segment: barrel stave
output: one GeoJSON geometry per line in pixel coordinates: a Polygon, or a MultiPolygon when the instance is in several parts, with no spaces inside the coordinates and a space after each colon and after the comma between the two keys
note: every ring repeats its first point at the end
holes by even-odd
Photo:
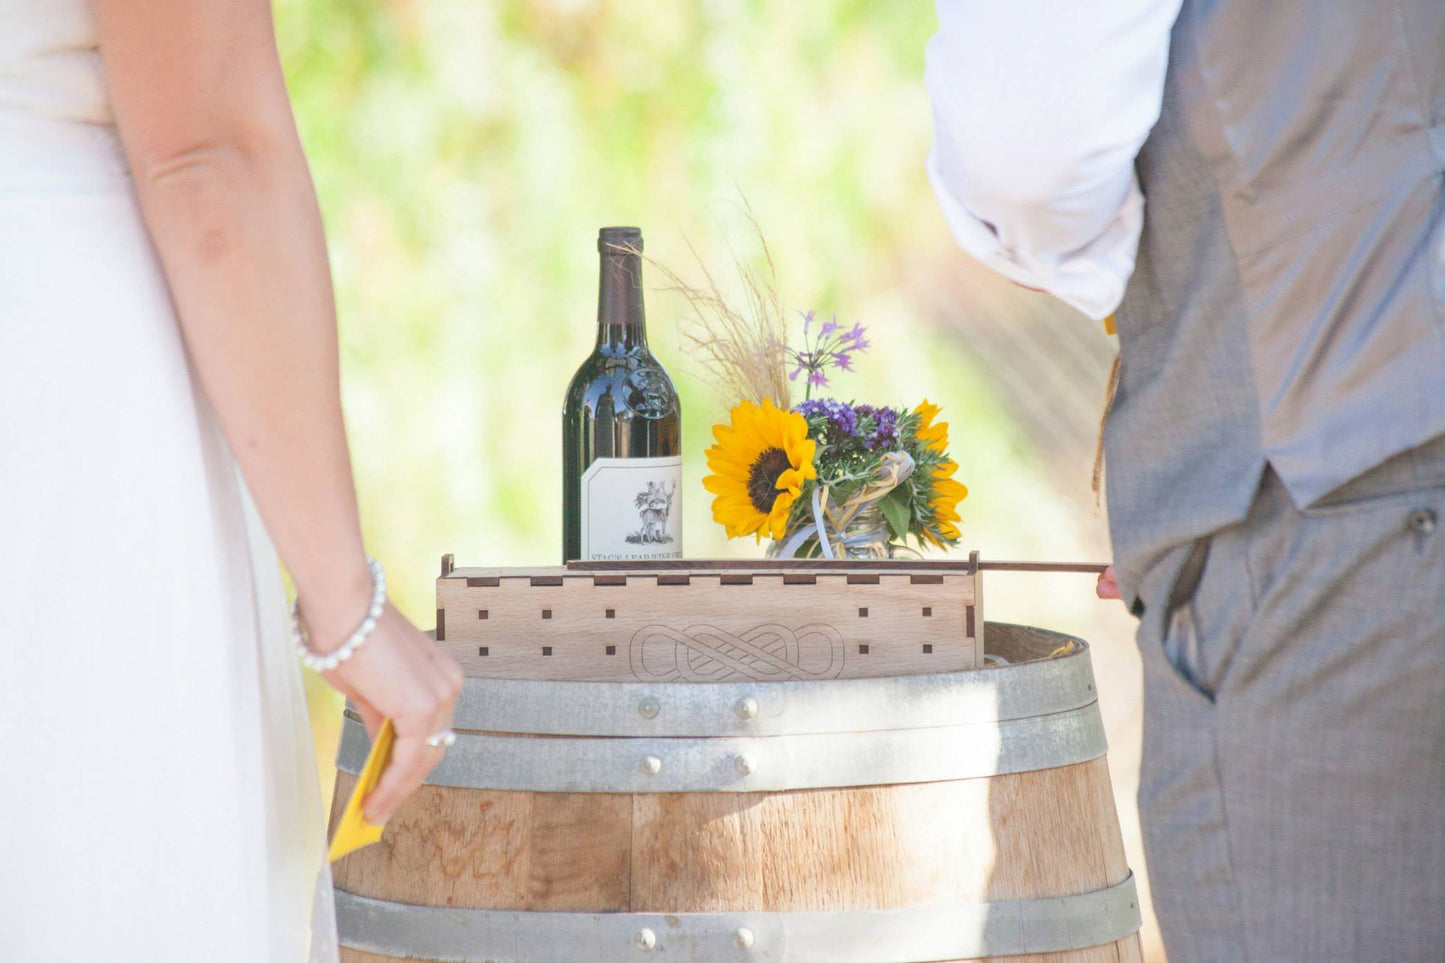
{"type": "MultiPolygon", "coordinates": [[[[356,894],[417,905],[443,905],[469,908],[544,911],[616,912],[629,910],[632,801],[627,795],[551,794],[423,786],[391,817],[381,844],[357,851],[336,863],[333,870],[336,887],[356,894]]],[[[339,772],[335,798],[343,801],[349,796],[355,777],[339,772]]],[[[333,823],[339,817],[338,803],[333,805],[333,823]]]]}
{"type": "Polygon", "coordinates": [[[991,779],[988,805],[997,854],[984,899],[991,900],[1035,898],[1041,894],[1066,895],[1092,891],[1117,883],[1128,874],[1106,761],[1103,757],[1092,762],[1029,773],[1012,774],[991,779]]]}

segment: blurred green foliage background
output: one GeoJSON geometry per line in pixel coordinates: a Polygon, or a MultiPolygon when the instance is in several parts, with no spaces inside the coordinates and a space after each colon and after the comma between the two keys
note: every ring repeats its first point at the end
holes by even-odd
{"type": "MultiPolygon", "coordinates": [[[[869,326],[873,349],[833,386],[837,397],[913,406],[925,395],[942,406],[970,498],[962,505],[964,545],[993,558],[1107,559],[1104,522],[1092,512],[1087,478],[1108,343],[1090,322],[987,276],[956,251],[936,206],[922,167],[933,135],[922,79],[925,45],[934,28],[932,5],[829,0],[798,4],[737,0],[605,3],[598,0],[277,0],[277,34],[327,225],[340,312],[344,394],[368,545],[387,566],[394,601],[423,628],[434,624],[434,578],[443,552],[465,565],[553,565],[560,559],[560,403],[567,381],[595,338],[598,226],[629,223],[643,227],[648,255],[693,278],[689,241],[712,268],[726,270],[729,244],[754,252],[738,203],[747,197],[771,246],[785,304],[869,326]],[[1045,351],[1051,371],[1010,359],[1011,324],[1052,317],[1073,341],[1045,351]],[[1023,411],[1077,445],[1061,456],[1019,423],[1023,411]],[[1073,380],[1083,392],[1041,395],[1028,386],[1073,380]]],[[[989,615],[1077,632],[1095,641],[1102,688],[1117,674],[1109,716],[1122,808],[1126,808],[1138,694],[1126,617],[1093,600],[1091,580],[1065,576],[990,584],[989,615]]],[[[652,272],[648,307],[651,344],[677,382],[685,405],[685,550],[692,556],[761,555],[752,541],[727,543],[700,484],[711,425],[725,413],[677,346],[685,304],[652,272]]],[[[340,702],[314,678],[310,684],[321,765],[328,783],[340,702]]]]}

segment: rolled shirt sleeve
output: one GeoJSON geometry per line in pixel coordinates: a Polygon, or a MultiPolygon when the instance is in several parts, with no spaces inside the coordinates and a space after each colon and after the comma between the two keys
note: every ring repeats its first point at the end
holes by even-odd
{"type": "Polygon", "coordinates": [[[936,138],[927,162],[928,175],[954,239],[967,253],[1016,283],[1050,292],[1091,317],[1103,319],[1117,308],[1133,268],[1142,226],[1144,201],[1132,165],[1159,114],[1171,31],[1181,0],[1112,0],[1106,4],[1040,0],[938,0],[939,30],[927,46],[926,83],[932,102],[936,138]]]}

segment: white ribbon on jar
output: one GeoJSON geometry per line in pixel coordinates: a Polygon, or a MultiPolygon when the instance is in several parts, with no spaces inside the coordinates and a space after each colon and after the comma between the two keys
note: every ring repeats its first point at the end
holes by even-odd
{"type": "Polygon", "coordinates": [[[829,504],[829,486],[819,485],[813,492],[811,503],[813,523],[805,525],[789,536],[776,553],[777,558],[793,558],[809,538],[816,536],[824,559],[833,559],[841,555],[846,557],[849,547],[891,539],[885,525],[881,533],[877,527],[845,536],[841,534],[860,513],[874,505],[908,479],[914,471],[915,462],[907,452],[895,451],[885,455],[875,476],[855,495],[842,505],[834,507],[829,504]],[[831,539],[828,533],[830,529],[834,533],[831,539]]]}

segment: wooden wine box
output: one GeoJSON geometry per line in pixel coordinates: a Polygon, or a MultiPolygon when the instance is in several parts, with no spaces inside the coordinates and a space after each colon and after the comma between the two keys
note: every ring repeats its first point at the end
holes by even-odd
{"type": "Polygon", "coordinates": [[[578,563],[552,568],[459,568],[445,555],[437,585],[437,639],[472,676],[503,679],[671,682],[785,681],[858,678],[958,671],[982,667],[984,618],[977,552],[965,561],[698,560],[578,563]]]}

